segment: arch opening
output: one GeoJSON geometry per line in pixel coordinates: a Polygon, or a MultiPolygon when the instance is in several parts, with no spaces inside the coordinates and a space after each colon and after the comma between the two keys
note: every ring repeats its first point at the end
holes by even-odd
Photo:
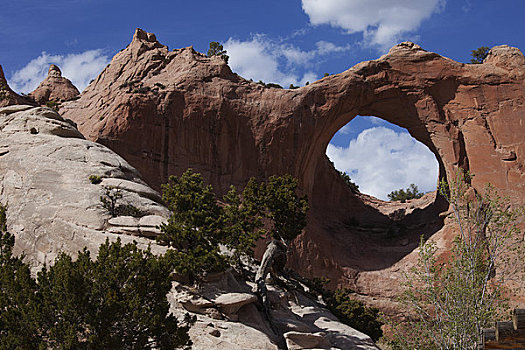
{"type": "Polygon", "coordinates": [[[360,192],[385,201],[389,200],[388,193],[402,189],[406,189],[413,184],[417,187],[420,193],[435,192],[439,177],[439,163],[434,154],[428,147],[411,136],[406,129],[374,116],[356,116],[334,134],[326,150],[326,154],[337,170],[348,175],[353,183],[357,185],[360,192]]]}

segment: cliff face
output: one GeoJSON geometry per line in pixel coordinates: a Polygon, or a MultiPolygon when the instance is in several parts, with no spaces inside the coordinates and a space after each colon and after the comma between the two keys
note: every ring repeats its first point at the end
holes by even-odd
{"type": "Polygon", "coordinates": [[[49,101],[58,102],[66,101],[74,98],[79,95],[78,89],[72,84],[70,80],[62,76],[62,74],[58,66],[52,64],[48,71],[48,75],[39,85],[34,91],[29,94],[30,97],[34,99],[37,103],[42,105],[49,101]]]}
{"type": "Polygon", "coordinates": [[[6,79],[1,64],[0,66],[0,108],[11,105],[21,104],[34,105],[35,103],[30,99],[19,95],[12,90],[9,86],[6,79]]]}
{"type": "Polygon", "coordinates": [[[386,278],[384,271],[399,275],[400,268],[413,258],[420,234],[444,238],[444,243],[452,237],[437,214],[447,209],[444,203],[430,195],[419,201],[402,205],[382,202],[365,195],[354,194],[346,187],[325,156],[326,147],[334,134],[357,115],[373,115],[406,128],[414,138],[427,145],[439,161],[441,177],[449,177],[460,167],[475,173],[473,185],[480,190],[487,181],[517,202],[525,202],[525,118],[524,95],[525,59],[519,50],[505,46],[494,47],[483,64],[466,65],[427,51],[412,43],[400,43],[379,59],[361,63],[342,73],[324,78],[305,87],[293,90],[266,88],[237,76],[219,57],[208,58],[190,48],[170,50],[157,41],[154,35],[137,29],[132,41],[86,89],[78,100],[66,103],[59,112],[78,123],[80,131],[89,139],[107,145],[140,170],[147,183],[157,188],[172,174],[179,175],[190,166],[201,173],[221,193],[231,184],[242,186],[252,176],[262,179],[273,174],[289,173],[299,178],[302,190],[309,196],[311,209],[306,233],[297,240],[289,265],[310,276],[324,276],[368,294],[373,273],[378,278],[386,278]],[[383,238],[390,232],[398,232],[403,227],[404,237],[389,240],[383,238]]]}

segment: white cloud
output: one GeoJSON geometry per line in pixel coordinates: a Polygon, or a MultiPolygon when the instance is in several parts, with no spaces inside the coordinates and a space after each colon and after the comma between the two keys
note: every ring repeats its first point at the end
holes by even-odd
{"type": "Polygon", "coordinates": [[[103,54],[101,49],[96,50],[89,50],[78,54],[58,55],[50,55],[44,52],[38,57],[32,60],[24,67],[14,73],[9,81],[10,86],[17,92],[28,93],[34,90],[47,75],[50,64],[56,64],[61,70],[63,76],[71,80],[74,85],[81,91],[88,85],[91,79],[95,78],[110,61],[109,57],[103,54]]]}
{"type": "Polygon", "coordinates": [[[413,183],[417,185],[420,191],[433,191],[436,187],[438,175],[438,163],[433,153],[424,145],[415,140],[406,132],[398,132],[385,127],[374,127],[362,131],[356,138],[350,141],[348,147],[340,147],[329,144],[326,153],[338,170],[345,171],[359,187],[360,191],[384,200],[388,199],[387,194],[394,190],[407,187],[413,183]]]}
{"type": "Polygon", "coordinates": [[[316,49],[309,51],[302,50],[292,45],[280,42],[276,42],[261,34],[253,35],[252,40],[246,41],[241,41],[231,38],[223,45],[230,57],[229,64],[233,71],[248,79],[253,79],[255,82],[261,80],[267,83],[272,82],[287,87],[291,84],[298,85],[304,85],[307,81],[312,82],[318,79],[318,75],[312,71],[315,59],[336,52],[341,52],[349,50],[349,46],[341,47],[329,42],[323,41],[316,43],[316,49]],[[298,73],[305,69],[305,73],[298,73]]]}
{"type": "Polygon", "coordinates": [[[428,18],[434,13],[441,11],[445,4],[446,0],[302,0],[302,7],[305,13],[309,16],[311,24],[316,25],[326,24],[344,29],[348,34],[363,32],[365,41],[384,50],[389,48],[402,38],[402,36],[418,29],[422,21],[428,18]]]}

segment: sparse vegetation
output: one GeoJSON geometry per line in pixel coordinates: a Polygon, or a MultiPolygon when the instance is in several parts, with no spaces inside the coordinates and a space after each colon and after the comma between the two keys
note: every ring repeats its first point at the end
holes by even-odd
{"type": "Polygon", "coordinates": [[[258,84],[268,88],[274,88],[283,89],[283,87],[281,85],[273,83],[266,83],[261,80],[260,80],[256,83],[258,84]]]}
{"type": "Polygon", "coordinates": [[[55,110],[57,112],[60,107],[60,103],[55,101],[49,100],[51,101],[46,101],[45,104],[46,106],[55,110]]]}
{"type": "Polygon", "coordinates": [[[104,186],[104,194],[99,198],[103,208],[107,210],[112,217],[118,216],[118,212],[117,210],[118,206],[118,202],[123,196],[122,191],[119,187],[109,186],[104,186]]]}
{"type": "Polygon", "coordinates": [[[391,202],[392,201],[401,201],[403,204],[407,200],[420,198],[425,194],[421,192],[420,193],[418,187],[414,184],[410,184],[410,185],[406,190],[402,189],[397,190],[393,191],[387,195],[391,202]]]}
{"type": "Polygon", "coordinates": [[[379,310],[376,308],[368,307],[362,302],[353,298],[351,295],[355,293],[349,289],[337,289],[334,293],[329,293],[326,297],[327,306],[334,315],[343,323],[370,336],[375,342],[384,335],[381,327],[383,323],[380,320],[379,310]]]}
{"type": "Polygon", "coordinates": [[[149,92],[150,90],[151,92],[151,88],[146,86],[147,87],[140,87],[133,89],[133,91],[131,92],[136,93],[145,94],[149,92]]]}
{"type": "Polygon", "coordinates": [[[100,201],[103,208],[107,210],[109,214],[113,217],[122,216],[126,216],[141,217],[147,214],[136,207],[130,204],[122,203],[121,200],[123,198],[123,194],[122,190],[118,187],[112,186],[104,186],[104,194],[100,197],[100,201]]]}
{"type": "Polygon", "coordinates": [[[406,324],[393,324],[393,338],[391,342],[394,349],[475,349],[481,329],[501,318],[507,309],[506,296],[513,290],[504,290],[504,282],[524,270],[524,239],[519,227],[523,213],[523,208],[512,207],[508,201],[500,197],[490,185],[481,194],[475,191],[468,183],[469,173],[458,172],[455,179],[447,183],[442,181],[440,185],[440,193],[449,201],[453,216],[458,229],[458,235],[454,240],[449,258],[442,262],[435,242],[421,240],[417,265],[406,275],[405,290],[401,300],[412,314],[412,319],[406,324]]]}
{"type": "Polygon", "coordinates": [[[102,177],[97,175],[90,175],[88,179],[89,179],[89,181],[93,184],[100,184],[102,181],[102,177]]]}
{"type": "Polygon", "coordinates": [[[337,170],[337,171],[345,183],[350,189],[353,193],[359,193],[359,186],[353,182],[349,176],[349,175],[342,171],[337,170]]]}
{"type": "Polygon", "coordinates": [[[347,288],[337,289],[334,292],[324,287],[331,281],[323,277],[309,280],[302,279],[302,281],[308,288],[313,296],[321,296],[329,310],[343,323],[370,336],[375,341],[382,337],[383,333],[381,327],[383,325],[378,308],[368,307],[362,302],[356,299],[356,294],[351,290],[347,288]]]}
{"type": "Polygon", "coordinates": [[[485,46],[482,46],[475,50],[472,50],[471,53],[472,58],[470,62],[472,64],[481,64],[488,55],[490,48],[485,46]]]}

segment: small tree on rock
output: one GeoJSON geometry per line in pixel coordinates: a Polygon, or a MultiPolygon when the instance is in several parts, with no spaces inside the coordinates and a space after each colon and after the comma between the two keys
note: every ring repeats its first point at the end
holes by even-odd
{"type": "Polygon", "coordinates": [[[284,176],[274,176],[270,177],[267,183],[262,183],[259,190],[261,194],[261,207],[263,216],[269,221],[270,227],[268,231],[271,239],[267,246],[255,278],[258,293],[262,299],[263,305],[267,306],[267,292],[265,279],[269,271],[272,266],[278,270],[283,268],[286,262],[286,255],[289,243],[299,235],[306,225],[306,215],[308,208],[308,202],[305,196],[302,197],[297,194],[297,180],[288,174],[284,176]]]}
{"type": "Polygon", "coordinates": [[[221,271],[226,267],[226,259],[219,249],[219,243],[222,243],[225,237],[222,209],[218,205],[211,185],[205,186],[201,175],[189,169],[179,177],[171,176],[167,184],[163,185],[163,198],[172,213],[167,223],[160,226],[161,235],[157,237],[158,241],[174,248],[170,253],[175,263],[175,271],[190,283],[202,279],[207,273],[221,271]]]}
{"type": "Polygon", "coordinates": [[[470,62],[472,64],[481,64],[488,55],[490,48],[485,46],[483,46],[475,50],[472,50],[471,53],[472,58],[470,62]]]}
{"type": "Polygon", "coordinates": [[[410,184],[410,185],[406,190],[402,189],[393,191],[387,195],[390,200],[393,201],[400,201],[403,203],[407,200],[419,198],[421,198],[424,194],[420,192],[419,191],[418,187],[414,184],[410,184]]]}
{"type": "Polygon", "coordinates": [[[207,57],[218,56],[222,58],[226,63],[228,63],[229,57],[227,54],[227,52],[219,42],[214,41],[209,43],[209,49],[207,53],[207,57]]]}

